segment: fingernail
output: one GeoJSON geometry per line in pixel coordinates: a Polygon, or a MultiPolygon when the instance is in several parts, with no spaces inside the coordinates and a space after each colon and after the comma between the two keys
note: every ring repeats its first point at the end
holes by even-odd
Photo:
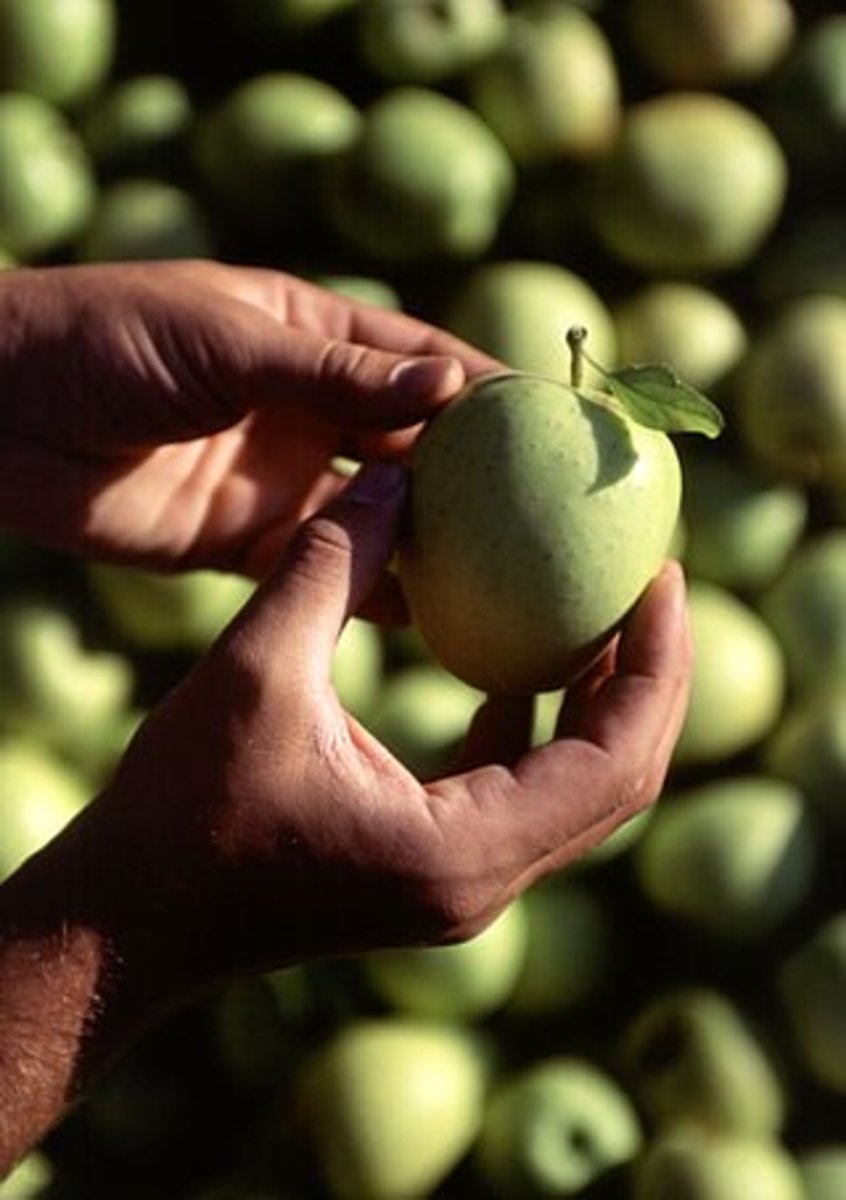
{"type": "Polygon", "coordinates": [[[464,372],[457,359],[441,356],[433,356],[403,361],[396,365],[390,373],[388,381],[391,386],[400,389],[406,397],[432,398],[451,394],[460,388],[464,380],[464,372]]]}
{"type": "Polygon", "coordinates": [[[402,490],[405,485],[406,473],[403,467],[394,462],[371,462],[361,466],[344,492],[349,499],[366,504],[377,504],[387,500],[402,490]]]}

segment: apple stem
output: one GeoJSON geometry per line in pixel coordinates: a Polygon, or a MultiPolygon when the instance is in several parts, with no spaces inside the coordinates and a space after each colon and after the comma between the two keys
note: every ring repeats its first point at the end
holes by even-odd
{"type": "Polygon", "coordinates": [[[566,337],[571,356],[570,371],[570,383],[573,388],[579,388],[583,385],[585,357],[583,351],[584,343],[587,337],[587,329],[579,324],[569,327],[566,337]]]}

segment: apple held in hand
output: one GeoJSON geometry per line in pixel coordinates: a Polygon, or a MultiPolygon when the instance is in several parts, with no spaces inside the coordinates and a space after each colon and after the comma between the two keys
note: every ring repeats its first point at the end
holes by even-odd
{"type": "Polygon", "coordinates": [[[429,426],[417,443],[412,469],[409,528],[398,554],[398,570],[412,616],[434,656],[461,680],[490,693],[527,694],[559,688],[574,678],[596,656],[657,571],[667,553],[679,511],[681,483],[677,455],[667,434],[633,420],[611,395],[526,373],[502,372],[474,380],[429,426]]]}

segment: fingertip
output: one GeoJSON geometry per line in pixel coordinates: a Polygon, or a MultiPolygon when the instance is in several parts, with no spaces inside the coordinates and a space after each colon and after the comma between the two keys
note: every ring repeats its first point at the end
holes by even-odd
{"type": "Polygon", "coordinates": [[[690,651],[685,574],[680,563],[674,559],[668,559],[641,597],[621,631],[619,646],[619,663],[627,670],[651,674],[678,673],[685,670],[690,651]]]}

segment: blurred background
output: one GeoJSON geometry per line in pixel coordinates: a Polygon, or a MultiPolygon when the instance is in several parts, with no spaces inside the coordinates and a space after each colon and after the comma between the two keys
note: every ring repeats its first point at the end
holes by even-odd
{"type": "MultiPolygon", "coordinates": [[[[834,0],[188,0],[0,0],[0,262],[5,266],[209,255],[293,271],[377,305],[401,309],[450,328],[516,367],[567,377],[566,328],[583,323],[602,364],[663,360],[721,404],[728,426],[717,444],[679,438],[686,492],[674,549],[687,567],[696,658],[692,704],[662,802],[566,874],[539,885],[467,945],[326,962],[234,983],[154,1030],[0,1189],[3,1200],[419,1200],[426,1197],[604,1197],[639,1200],[839,1200],[846,1196],[846,211],[846,11],[834,0]]],[[[58,829],[101,786],[142,715],[185,671],[250,593],[245,581],[204,571],[176,579],[79,561],[0,540],[0,878],[58,829]]],[[[334,676],[343,701],[415,771],[432,776],[446,767],[480,697],[436,666],[412,629],[388,634],[354,619],[339,644],[334,676]]],[[[537,738],[549,737],[559,696],[537,700],[537,738]]]]}

